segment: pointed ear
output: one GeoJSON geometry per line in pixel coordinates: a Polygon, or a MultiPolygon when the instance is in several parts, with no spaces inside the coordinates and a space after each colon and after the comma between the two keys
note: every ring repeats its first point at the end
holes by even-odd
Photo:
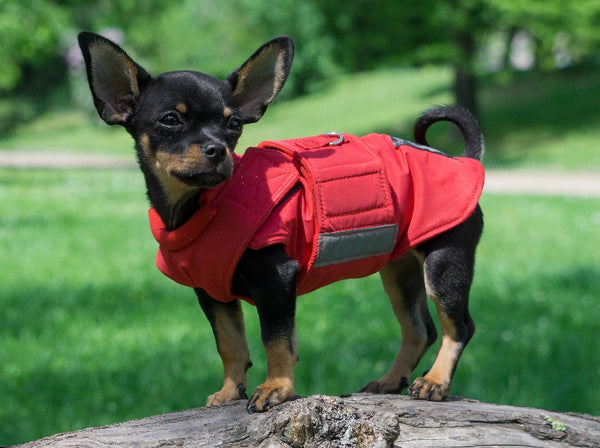
{"type": "Polygon", "coordinates": [[[240,67],[228,76],[227,81],[231,86],[234,98],[237,104],[244,123],[250,123],[258,121],[264,113],[267,107],[276,97],[285,83],[291,68],[294,52],[293,40],[285,36],[272,39],[263,45],[240,67]]]}
{"type": "Polygon", "coordinates": [[[85,61],[89,85],[91,90],[95,106],[101,118],[109,125],[119,124],[124,125],[131,115],[137,103],[141,89],[150,79],[150,75],[140,66],[133,61],[121,48],[111,41],[99,35],[88,32],[81,32],[78,37],[79,44],[85,61]]]}

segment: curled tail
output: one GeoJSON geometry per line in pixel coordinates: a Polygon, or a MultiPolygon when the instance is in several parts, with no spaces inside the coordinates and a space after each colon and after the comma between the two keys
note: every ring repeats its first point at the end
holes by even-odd
{"type": "Polygon", "coordinates": [[[439,106],[427,110],[416,121],[414,128],[414,137],[416,143],[429,146],[426,139],[426,133],[430,126],[439,121],[449,121],[455,124],[462,132],[465,144],[463,155],[465,157],[481,160],[484,152],[484,140],[477,121],[473,115],[468,110],[458,106],[439,106]]]}

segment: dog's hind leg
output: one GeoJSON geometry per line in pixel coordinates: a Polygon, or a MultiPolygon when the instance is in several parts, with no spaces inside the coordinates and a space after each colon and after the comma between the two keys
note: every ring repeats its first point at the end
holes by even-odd
{"type": "Polygon", "coordinates": [[[427,307],[421,262],[411,252],[401,258],[386,265],[380,272],[384,288],[390,299],[396,317],[401,326],[402,339],[400,349],[391,367],[379,380],[368,383],[360,392],[381,393],[399,393],[409,385],[411,373],[427,350],[436,338],[436,330],[430,314],[427,307]]]}
{"type": "Polygon", "coordinates": [[[250,360],[241,306],[238,300],[227,303],[219,302],[213,299],[201,289],[195,289],[201,306],[211,324],[216,341],[218,351],[223,363],[224,373],[224,380],[222,389],[209,396],[206,403],[207,407],[240,399],[247,399],[246,390],[246,371],[252,364],[250,360]]]}
{"type": "Polygon", "coordinates": [[[433,365],[429,371],[422,377],[417,378],[409,388],[409,394],[416,398],[438,401],[448,395],[452,378],[463,350],[475,332],[475,326],[468,310],[468,301],[473,275],[475,250],[483,224],[481,212],[478,208],[475,213],[464,223],[425,243],[419,248],[424,256],[424,270],[426,291],[430,298],[435,302],[440,320],[442,333],[441,345],[433,365]]]}

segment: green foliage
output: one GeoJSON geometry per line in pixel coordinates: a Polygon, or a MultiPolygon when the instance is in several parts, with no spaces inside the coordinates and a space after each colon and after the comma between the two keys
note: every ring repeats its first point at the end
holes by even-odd
{"type": "Polygon", "coordinates": [[[328,32],[328,17],[311,1],[299,2],[292,0],[272,0],[268,2],[257,2],[253,0],[240,0],[242,15],[249,20],[249,29],[253,30],[252,35],[261,36],[261,41],[276,35],[289,35],[295,40],[296,48],[294,64],[285,94],[295,96],[308,93],[320,87],[323,81],[331,78],[338,70],[338,61],[334,52],[332,39],[328,32]]]}
{"type": "Polygon", "coordinates": [[[555,0],[540,2],[532,0],[513,2],[508,2],[501,0],[486,0],[498,21],[497,30],[506,32],[519,29],[528,31],[534,39],[536,44],[536,57],[538,66],[544,69],[552,69],[556,68],[555,56],[560,44],[569,52],[574,64],[584,62],[595,55],[600,38],[597,33],[593,31],[600,16],[600,4],[592,0],[573,0],[569,1],[555,0]],[[563,43],[558,42],[562,37],[563,43]]]}
{"type": "Polygon", "coordinates": [[[386,63],[401,61],[415,63],[474,64],[476,53],[465,55],[464,38],[471,35],[480,51],[484,48],[489,38],[504,34],[510,39],[512,30],[528,30],[536,41],[541,65],[547,66],[552,59],[556,36],[560,31],[569,35],[569,48],[576,61],[592,52],[598,41],[594,23],[598,16],[600,9],[597,2],[573,0],[551,0],[544,2],[530,1],[508,2],[501,0],[429,0],[411,1],[363,0],[354,2],[314,0],[327,19],[324,32],[332,36],[336,55],[340,55],[339,63],[351,70],[370,68],[386,63]],[[568,9],[569,15],[563,12],[568,9]]]}
{"type": "Polygon", "coordinates": [[[575,63],[593,58],[599,39],[596,27],[600,12],[600,5],[592,0],[560,0],[507,2],[502,0],[425,0],[415,1],[377,0],[348,2],[339,0],[313,0],[301,2],[290,0],[186,0],[175,2],[164,0],[112,2],[108,0],[33,1],[27,2],[0,0],[0,57],[3,63],[0,73],[0,91],[12,92],[16,87],[29,85],[33,79],[45,90],[66,84],[64,55],[80,29],[104,30],[109,28],[122,30],[128,48],[150,65],[153,72],[188,67],[224,75],[238,65],[262,42],[277,34],[288,34],[295,38],[298,45],[297,59],[288,91],[297,94],[310,91],[341,68],[351,71],[369,69],[383,64],[416,63],[472,64],[474,54],[465,54],[464,37],[471,34],[479,49],[484,48],[491,36],[504,35],[507,40],[516,29],[527,29],[537,42],[539,64],[551,68],[558,35],[575,63]]]}
{"type": "Polygon", "coordinates": [[[61,43],[61,38],[68,29],[68,17],[63,8],[53,2],[42,0],[33,0],[26,2],[19,2],[11,0],[0,0],[0,58],[2,62],[0,70],[0,92],[14,88],[25,75],[24,70],[28,67],[39,70],[48,70],[44,65],[54,60],[61,43]]]}
{"type": "MultiPolygon", "coordinates": [[[[198,306],[193,292],[166,279],[154,268],[155,243],[148,228],[142,176],[137,170],[100,170],[58,171],[0,169],[0,245],[2,249],[0,295],[0,397],[0,444],[13,444],[55,433],[204,405],[206,397],[220,386],[221,368],[210,327],[198,306]]],[[[600,311],[596,305],[600,279],[595,252],[581,247],[597,247],[600,223],[597,199],[516,197],[483,195],[486,227],[479,250],[471,306],[478,330],[460,362],[451,393],[488,401],[598,414],[600,410],[600,356],[593,335],[599,332],[600,311]]],[[[299,363],[297,367],[297,390],[302,395],[317,393],[335,394],[353,392],[386,371],[396,352],[401,335],[376,275],[366,279],[341,282],[298,299],[299,363]]],[[[261,382],[265,374],[265,362],[255,308],[244,306],[254,368],[249,371],[249,390],[261,382]]],[[[416,375],[430,367],[436,346],[417,368],[416,375]]]]}
{"type": "Polygon", "coordinates": [[[258,2],[247,0],[232,0],[224,2],[217,0],[187,0],[165,9],[163,13],[153,18],[153,33],[148,32],[148,17],[140,17],[132,20],[127,28],[127,43],[134,47],[152,72],[158,73],[176,68],[186,68],[203,71],[223,78],[241,64],[266,40],[282,34],[290,35],[296,42],[296,51],[294,67],[285,92],[289,95],[296,95],[308,92],[318,83],[329,76],[335,68],[331,58],[330,44],[328,38],[321,35],[322,16],[310,2],[294,2],[290,0],[276,0],[268,2],[258,2]]]}
{"type": "Polygon", "coordinates": [[[139,55],[142,63],[152,74],[177,69],[188,69],[204,71],[221,77],[225,76],[245,60],[253,50],[254,39],[245,39],[244,27],[236,28],[231,26],[231,16],[234,12],[233,2],[183,0],[175,5],[170,1],[159,14],[152,14],[152,32],[149,32],[148,21],[150,17],[142,15],[131,17],[123,45],[126,48],[132,47],[139,55]]]}
{"type": "Polygon", "coordinates": [[[0,136],[15,129],[16,126],[33,118],[49,96],[51,86],[64,85],[66,78],[66,62],[60,54],[63,44],[63,39],[69,28],[68,16],[61,6],[42,0],[35,0],[24,2],[9,0],[0,0],[0,136]]]}
{"type": "Polygon", "coordinates": [[[15,129],[17,125],[35,118],[35,110],[34,105],[23,101],[17,98],[8,98],[4,99],[0,98],[0,136],[7,134],[15,129]]]}

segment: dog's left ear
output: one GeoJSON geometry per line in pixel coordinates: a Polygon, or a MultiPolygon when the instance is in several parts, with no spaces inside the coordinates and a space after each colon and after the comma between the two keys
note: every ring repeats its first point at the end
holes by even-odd
{"type": "Polygon", "coordinates": [[[261,118],[269,104],[275,99],[287,80],[292,64],[294,53],[294,44],[292,39],[286,36],[282,36],[273,39],[264,44],[241,66],[227,77],[227,81],[231,86],[233,95],[244,123],[252,123],[257,121],[261,118]]]}

